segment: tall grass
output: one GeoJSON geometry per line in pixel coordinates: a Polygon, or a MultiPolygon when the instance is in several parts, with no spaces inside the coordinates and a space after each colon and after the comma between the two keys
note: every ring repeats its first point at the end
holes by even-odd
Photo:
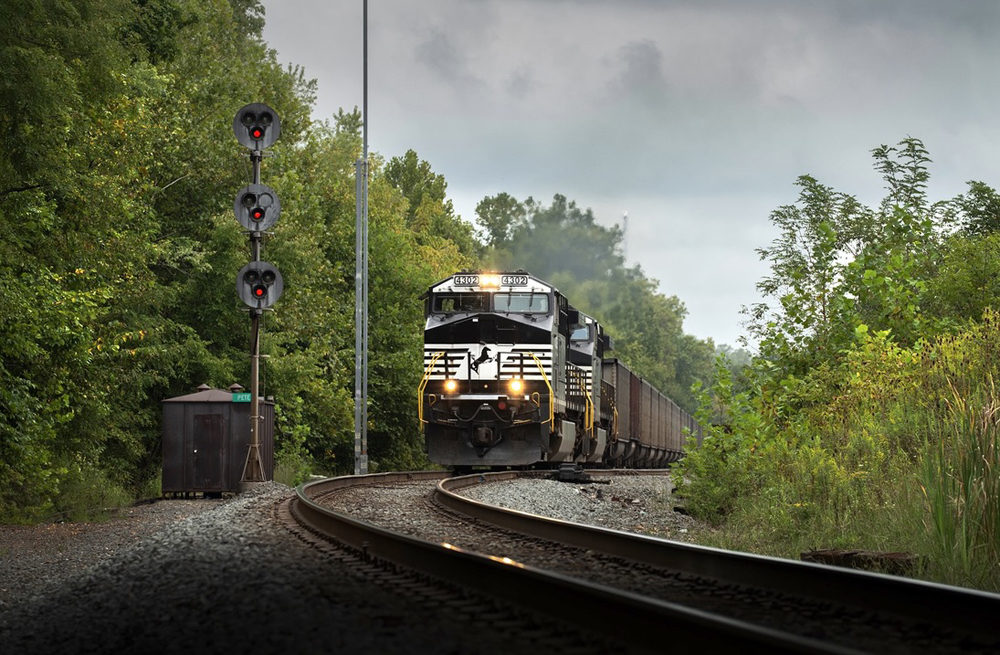
{"type": "Polygon", "coordinates": [[[104,472],[94,466],[76,465],[70,467],[60,484],[59,493],[54,502],[55,517],[73,522],[106,520],[115,510],[131,505],[134,500],[133,494],[115,482],[104,472]]]}
{"type": "Polygon", "coordinates": [[[928,444],[922,464],[921,481],[928,508],[926,525],[933,538],[932,575],[949,583],[1000,591],[1000,438],[1000,405],[992,375],[984,391],[973,398],[963,397],[952,384],[952,395],[947,404],[952,429],[947,438],[928,444]]]}
{"type": "Polygon", "coordinates": [[[706,397],[702,417],[722,406],[727,416],[726,426],[707,429],[703,449],[682,460],[679,472],[685,477],[681,488],[693,513],[719,527],[708,535],[709,544],[792,558],[809,549],[832,548],[905,551],[921,556],[920,576],[947,583],[1000,592],[1000,402],[994,380],[1000,372],[1000,317],[988,312],[982,321],[950,336],[904,349],[892,342],[887,332],[864,336],[838,367],[817,368],[805,379],[762,380],[748,392],[734,394],[730,381],[721,375],[711,398],[706,397]]]}

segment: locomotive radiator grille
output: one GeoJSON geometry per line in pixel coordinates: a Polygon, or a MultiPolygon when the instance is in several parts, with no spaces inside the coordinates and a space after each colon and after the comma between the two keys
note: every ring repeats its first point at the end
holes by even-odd
{"type": "Polygon", "coordinates": [[[501,359],[500,372],[500,379],[508,379],[516,377],[526,380],[543,381],[547,378],[552,380],[552,350],[550,345],[544,346],[540,345],[527,348],[513,348],[506,356],[501,359]],[[541,372],[539,368],[539,362],[541,366],[541,372]]]}
{"type": "Polygon", "coordinates": [[[427,380],[442,380],[456,376],[460,368],[467,358],[468,348],[460,348],[440,346],[426,346],[424,352],[424,369],[428,371],[427,380]]]}
{"type": "Polygon", "coordinates": [[[490,367],[498,372],[488,376],[484,375],[485,365],[480,371],[473,367],[482,353],[484,346],[480,344],[457,345],[425,344],[424,355],[424,365],[428,380],[443,380],[448,378],[467,379],[493,379],[506,380],[518,378],[528,381],[544,381],[545,377],[552,378],[552,346],[547,344],[508,347],[486,346],[490,349],[489,356],[498,363],[498,367],[490,367]]]}

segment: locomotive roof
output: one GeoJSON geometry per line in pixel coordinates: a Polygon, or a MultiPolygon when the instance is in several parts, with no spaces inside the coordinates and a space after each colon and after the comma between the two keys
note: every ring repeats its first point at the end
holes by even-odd
{"type": "Polygon", "coordinates": [[[446,291],[458,291],[462,290],[475,291],[513,291],[554,292],[559,293],[555,287],[523,270],[509,271],[494,271],[478,270],[476,271],[461,271],[447,277],[431,285],[423,297],[431,293],[446,291]]]}

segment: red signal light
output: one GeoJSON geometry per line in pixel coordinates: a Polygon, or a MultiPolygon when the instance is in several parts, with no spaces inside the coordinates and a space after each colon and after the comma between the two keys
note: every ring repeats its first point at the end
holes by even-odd
{"type": "Polygon", "coordinates": [[[274,304],[283,293],[283,281],[279,272],[272,264],[261,261],[253,261],[244,266],[237,275],[236,287],[237,293],[243,302],[254,309],[265,309],[274,304]]]}
{"type": "Polygon", "coordinates": [[[261,151],[271,146],[280,135],[281,129],[279,117],[271,108],[262,103],[251,103],[241,108],[237,113],[233,122],[234,134],[241,145],[252,150],[261,151]]]}
{"type": "MultiPolygon", "coordinates": [[[[280,201],[274,190],[264,184],[254,183],[246,186],[237,193],[233,207],[236,218],[245,229],[256,232],[265,231],[271,228],[276,222],[280,214],[280,201]]],[[[270,129],[265,129],[265,140],[273,135],[270,129]]],[[[251,130],[246,130],[243,134],[249,140],[251,130]]]]}

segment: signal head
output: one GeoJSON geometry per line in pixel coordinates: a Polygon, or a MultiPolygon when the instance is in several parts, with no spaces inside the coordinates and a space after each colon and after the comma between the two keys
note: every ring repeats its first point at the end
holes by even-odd
{"type": "Polygon", "coordinates": [[[245,106],[238,111],[234,119],[233,126],[234,134],[241,145],[250,149],[259,151],[271,146],[280,135],[280,121],[276,112],[263,103],[252,103],[245,106]]]}
{"type": "Polygon", "coordinates": [[[241,300],[250,307],[256,309],[263,309],[271,306],[281,295],[283,291],[283,280],[279,271],[270,263],[259,261],[249,263],[240,270],[236,279],[236,287],[241,300]]]}
{"type": "Polygon", "coordinates": [[[244,228],[253,232],[268,230],[273,226],[279,217],[281,208],[279,199],[274,190],[264,184],[251,184],[238,191],[234,204],[234,210],[236,217],[244,228]]]}

